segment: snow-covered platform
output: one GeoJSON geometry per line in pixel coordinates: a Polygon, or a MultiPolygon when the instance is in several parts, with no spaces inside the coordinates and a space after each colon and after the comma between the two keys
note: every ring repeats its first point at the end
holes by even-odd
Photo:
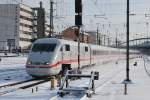
{"type": "Polygon", "coordinates": [[[150,78],[147,74],[145,70],[143,58],[138,58],[130,61],[130,75],[131,83],[127,85],[127,95],[124,94],[124,84],[122,84],[125,78],[126,73],[124,67],[124,71],[119,72],[119,74],[113,77],[101,87],[97,88],[96,91],[96,95],[89,99],[94,100],[99,100],[97,99],[104,100],[149,100],[150,98],[150,93],[149,95],[150,89],[150,78]],[[134,66],[134,62],[137,62],[137,66],[134,66]]]}
{"type": "MultiPolygon", "coordinates": [[[[124,84],[122,83],[126,78],[126,61],[124,60],[120,60],[113,62],[109,62],[104,64],[100,64],[94,67],[89,68],[85,68],[83,71],[84,73],[88,73],[92,71],[97,71],[100,73],[99,80],[95,81],[95,85],[96,91],[95,89],[95,94],[93,94],[91,98],[85,97],[87,96],[80,97],[76,96],[68,97],[64,97],[62,98],[57,96],[58,87],[56,90],[50,90],[50,83],[48,83],[42,84],[38,86],[38,91],[36,91],[35,87],[30,88],[25,90],[21,89],[15,92],[10,93],[6,95],[0,96],[0,100],[82,100],[80,99],[85,100],[149,100],[150,98],[149,92],[150,90],[150,78],[145,71],[144,62],[143,58],[137,58],[135,59],[130,60],[130,78],[132,82],[130,82],[132,83],[127,85],[127,95],[124,95],[124,84]],[[137,62],[137,66],[134,66],[134,63],[137,62]],[[32,94],[32,90],[33,88],[34,92],[32,94]]],[[[75,80],[77,81],[72,81],[73,85],[78,86],[80,86],[79,87],[87,84],[87,83],[86,79],[84,82],[79,80],[75,80]]],[[[148,63],[147,66],[149,65],[148,63]]]]}

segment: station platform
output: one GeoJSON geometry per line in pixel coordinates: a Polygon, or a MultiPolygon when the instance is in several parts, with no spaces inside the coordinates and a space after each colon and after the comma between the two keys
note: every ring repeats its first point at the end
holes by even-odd
{"type": "Polygon", "coordinates": [[[91,98],[87,98],[85,99],[92,100],[124,100],[149,100],[150,98],[150,93],[149,95],[150,87],[150,78],[146,72],[145,69],[144,65],[144,61],[143,58],[137,58],[130,61],[130,77],[131,83],[127,84],[127,93],[125,96],[124,86],[123,82],[126,76],[125,65],[126,64],[121,65],[124,66],[124,71],[121,71],[110,79],[109,81],[98,88],[96,90],[96,94],[91,98]],[[134,66],[134,63],[137,62],[137,66],[134,66]]]}

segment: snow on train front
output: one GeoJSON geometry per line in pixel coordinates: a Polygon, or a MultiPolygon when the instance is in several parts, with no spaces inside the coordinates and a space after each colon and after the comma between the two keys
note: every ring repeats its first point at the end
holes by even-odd
{"type": "Polygon", "coordinates": [[[40,39],[34,42],[29,53],[29,54],[26,65],[26,70],[29,75],[36,77],[46,77],[51,75],[55,75],[59,73],[60,71],[60,67],[58,65],[54,64],[56,61],[57,52],[59,47],[58,44],[59,44],[58,40],[54,38],[55,39],[51,39],[47,38],[48,39],[40,39]]]}

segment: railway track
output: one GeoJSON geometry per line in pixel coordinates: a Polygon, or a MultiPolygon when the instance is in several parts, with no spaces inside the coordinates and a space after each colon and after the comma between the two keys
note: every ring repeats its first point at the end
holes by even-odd
{"type": "Polygon", "coordinates": [[[146,72],[149,77],[150,77],[150,59],[147,57],[145,57],[143,58],[144,62],[144,67],[146,72]]]}
{"type": "Polygon", "coordinates": [[[0,86],[0,90],[2,88],[13,86],[24,83],[29,82],[34,80],[36,79],[29,79],[29,80],[18,82],[5,85],[0,86]]]}
{"type": "Polygon", "coordinates": [[[31,79],[19,82],[9,84],[0,86],[0,96],[13,92],[14,92],[20,89],[26,89],[40,84],[50,81],[50,78],[45,78],[47,79],[39,80],[35,79],[31,79]]]}

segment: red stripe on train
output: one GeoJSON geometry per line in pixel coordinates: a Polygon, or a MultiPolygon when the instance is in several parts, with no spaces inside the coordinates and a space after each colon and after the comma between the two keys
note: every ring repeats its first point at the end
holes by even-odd
{"type": "MultiPolygon", "coordinates": [[[[69,60],[65,60],[59,61],[56,63],[49,65],[26,65],[27,68],[49,68],[56,67],[61,64],[66,64],[77,63],[78,61],[78,59],[73,59],[69,60]]],[[[87,58],[83,58],[85,59],[81,58],[80,61],[89,61],[90,59],[88,56],[87,58]]],[[[91,59],[95,59],[99,59],[100,57],[94,57],[96,58],[92,57],[91,59]]],[[[104,57],[102,56],[101,56],[102,59],[104,57]]],[[[110,58],[110,57],[109,56],[109,58],[110,58]]]]}
{"type": "MultiPolygon", "coordinates": [[[[27,68],[49,68],[56,67],[61,64],[69,64],[78,62],[78,59],[73,59],[71,60],[66,60],[58,61],[57,63],[49,65],[26,65],[27,68]]],[[[80,61],[87,61],[91,59],[89,58],[85,58],[87,59],[80,59],[80,61]]]]}

